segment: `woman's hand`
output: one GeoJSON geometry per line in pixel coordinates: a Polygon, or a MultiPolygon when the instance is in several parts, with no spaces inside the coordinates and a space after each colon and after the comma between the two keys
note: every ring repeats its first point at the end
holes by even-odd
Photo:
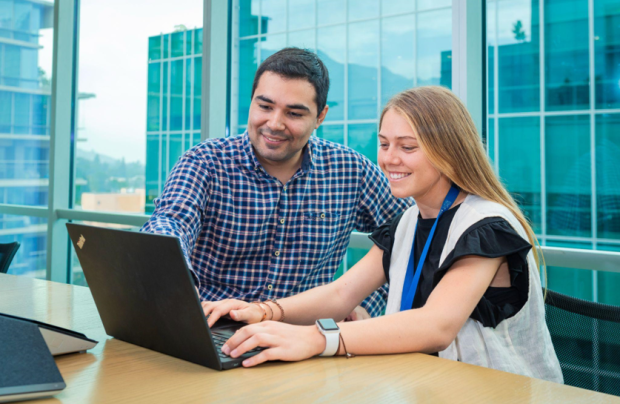
{"type": "Polygon", "coordinates": [[[267,348],[256,355],[243,361],[243,367],[251,367],[269,360],[300,361],[318,355],[324,351],[326,344],[326,340],[315,325],[309,326],[297,326],[271,321],[246,326],[237,331],[223,346],[222,350],[225,354],[235,358],[257,347],[267,348]]]}
{"type": "Polygon", "coordinates": [[[250,324],[259,322],[263,319],[265,312],[263,308],[257,304],[249,303],[243,301],[231,299],[227,299],[222,301],[212,302],[204,301],[201,303],[205,316],[208,316],[208,323],[209,327],[213,326],[217,320],[226,315],[229,315],[233,320],[243,322],[250,324]]]}

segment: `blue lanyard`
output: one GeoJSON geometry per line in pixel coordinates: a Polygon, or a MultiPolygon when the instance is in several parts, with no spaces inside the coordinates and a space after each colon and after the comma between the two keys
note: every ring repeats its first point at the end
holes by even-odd
{"type": "Polygon", "coordinates": [[[440,210],[428,237],[418,263],[417,269],[414,277],[414,257],[415,243],[417,231],[417,224],[415,231],[404,284],[401,299],[401,304],[400,311],[408,310],[412,308],[414,298],[417,288],[424,263],[435,231],[439,220],[442,214],[452,206],[458,196],[460,189],[455,185],[453,185],[444,200],[440,210]]]}

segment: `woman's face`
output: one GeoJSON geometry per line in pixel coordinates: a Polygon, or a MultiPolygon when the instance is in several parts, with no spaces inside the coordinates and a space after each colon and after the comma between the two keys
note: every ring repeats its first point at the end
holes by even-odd
{"type": "Polygon", "coordinates": [[[412,197],[417,200],[428,194],[436,187],[442,178],[441,174],[429,161],[419,145],[416,132],[412,129],[407,120],[391,108],[385,113],[379,133],[380,148],[378,154],[378,164],[389,180],[392,194],[399,198],[412,197]]]}

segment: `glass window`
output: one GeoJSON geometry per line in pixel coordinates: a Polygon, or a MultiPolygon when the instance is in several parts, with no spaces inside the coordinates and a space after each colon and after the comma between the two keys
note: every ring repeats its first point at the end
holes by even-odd
{"type": "Polygon", "coordinates": [[[590,120],[588,115],[559,116],[547,117],[545,123],[546,186],[547,222],[547,234],[583,237],[591,237],[591,220],[592,216],[591,201],[592,192],[591,181],[590,120]]]}
{"type": "Polygon", "coordinates": [[[258,67],[258,60],[257,39],[240,40],[239,47],[239,53],[238,57],[239,69],[237,87],[238,85],[238,125],[244,125],[247,123],[252,92],[252,85],[256,71],[258,67]]]}
{"type": "Polygon", "coordinates": [[[259,16],[260,0],[239,0],[239,36],[241,37],[259,34],[259,16]]]}
{"type": "Polygon", "coordinates": [[[277,35],[272,35],[265,37],[261,37],[261,52],[260,50],[261,57],[260,64],[270,56],[286,46],[287,37],[286,34],[279,34],[277,35]]]}
{"type": "Polygon", "coordinates": [[[348,36],[349,40],[348,47],[348,119],[377,119],[377,96],[379,43],[378,20],[349,24],[348,29],[348,36]]]}
{"type": "Polygon", "coordinates": [[[288,24],[289,30],[299,30],[316,26],[315,25],[315,0],[289,0],[288,9],[295,11],[288,13],[288,24]]]}
{"type": "Polygon", "coordinates": [[[546,108],[551,111],[589,108],[589,62],[588,39],[588,0],[545,0],[545,71],[546,93],[546,108]]]}
{"type": "Polygon", "coordinates": [[[345,63],[346,41],[346,27],[343,25],[339,26],[329,27],[318,29],[318,40],[317,53],[328,69],[330,78],[330,87],[328,95],[327,104],[329,107],[329,111],[326,117],[326,121],[337,120],[344,120],[345,112],[345,63]]]}
{"type": "Polygon", "coordinates": [[[47,219],[39,217],[8,215],[6,214],[0,214],[0,243],[10,243],[16,241],[20,243],[20,247],[17,251],[9,268],[8,273],[14,275],[22,275],[42,279],[46,279],[46,259],[47,255],[46,251],[47,237],[47,219]]]}
{"type": "Polygon", "coordinates": [[[379,16],[379,0],[357,0],[355,1],[348,1],[348,20],[351,21],[367,19],[371,18],[375,18],[379,16]]]}
{"type": "Polygon", "coordinates": [[[161,59],[161,35],[156,35],[158,36],[150,37],[149,40],[149,60],[157,60],[161,59]]]}
{"type": "Polygon", "coordinates": [[[528,218],[531,220],[533,229],[538,234],[541,230],[541,169],[540,146],[540,119],[536,117],[525,117],[521,118],[499,118],[499,173],[502,180],[528,218]]]}
{"type": "Polygon", "coordinates": [[[398,14],[403,14],[410,13],[416,11],[416,2],[411,0],[381,0],[381,9],[382,15],[386,16],[398,14]]]}
{"type": "Polygon", "coordinates": [[[316,47],[315,34],[316,31],[313,29],[308,30],[291,32],[287,34],[287,46],[292,47],[297,47],[302,49],[306,49],[314,52],[316,47]]]}
{"type": "Polygon", "coordinates": [[[172,9],[167,3],[135,2],[131,4],[132,10],[140,10],[141,19],[136,19],[133,12],[118,12],[128,9],[127,2],[119,0],[81,0],[79,14],[78,98],[75,112],[77,136],[74,155],[75,177],[74,205],[77,209],[138,213],[151,210],[153,200],[159,195],[170,168],[184,150],[182,139],[192,120],[192,113],[199,116],[201,92],[201,75],[191,70],[192,64],[201,72],[198,60],[202,50],[202,29],[190,29],[203,25],[203,2],[199,0],[177,0],[172,9]],[[111,30],[103,21],[115,21],[116,26],[131,27],[131,30],[111,30]]]}
{"type": "Polygon", "coordinates": [[[496,15],[495,19],[496,27],[494,27],[497,47],[498,95],[499,113],[510,113],[540,110],[540,78],[539,11],[538,0],[510,0],[510,1],[497,1],[495,8],[496,15]]]}
{"type": "Polygon", "coordinates": [[[286,31],[287,27],[287,22],[286,18],[287,12],[287,0],[261,0],[261,33],[265,34],[268,33],[277,33],[286,31]]]}
{"type": "Polygon", "coordinates": [[[596,108],[608,109],[620,107],[620,16],[620,0],[598,0],[594,2],[594,33],[595,71],[595,84],[596,108]]]}
{"type": "Polygon", "coordinates": [[[377,164],[377,147],[378,143],[377,132],[377,125],[373,123],[374,124],[348,124],[347,145],[370,159],[373,163],[377,164]]]}
{"type": "Polygon", "coordinates": [[[437,8],[444,7],[450,7],[452,2],[452,0],[417,0],[417,6],[419,11],[421,11],[427,9],[437,8]]]}
{"type": "Polygon", "coordinates": [[[184,81],[184,75],[185,71],[184,66],[184,60],[175,60],[171,62],[170,91],[170,130],[175,131],[182,130],[183,120],[184,120],[183,111],[183,103],[184,99],[183,95],[184,81]]]}
{"type": "Polygon", "coordinates": [[[184,55],[184,40],[185,32],[184,31],[180,32],[176,32],[171,35],[171,57],[180,57],[184,55]]]}
{"type": "Polygon", "coordinates": [[[344,125],[335,125],[323,124],[317,129],[316,133],[317,137],[341,144],[345,145],[344,129],[344,125]]]}
{"type": "Polygon", "coordinates": [[[414,86],[415,74],[415,52],[415,46],[414,42],[415,34],[415,14],[388,18],[384,18],[381,28],[381,103],[383,107],[391,97],[400,92],[414,86]]]}
{"type": "Polygon", "coordinates": [[[417,86],[428,85],[440,85],[451,88],[452,65],[451,53],[452,45],[452,13],[451,9],[443,9],[418,14],[417,57],[416,72],[417,70],[417,86]]]}
{"type": "Polygon", "coordinates": [[[620,160],[617,156],[620,156],[620,113],[596,115],[596,150],[595,154],[596,164],[597,229],[599,238],[620,240],[620,160]]]}
{"type": "Polygon", "coordinates": [[[318,26],[345,23],[347,16],[346,4],[346,0],[317,0],[318,20],[318,26]]]}

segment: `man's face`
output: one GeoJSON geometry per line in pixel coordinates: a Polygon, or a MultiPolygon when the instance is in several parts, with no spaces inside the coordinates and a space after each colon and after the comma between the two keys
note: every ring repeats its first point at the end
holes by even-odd
{"type": "Polygon", "coordinates": [[[248,131],[251,143],[260,162],[269,164],[273,166],[284,165],[299,158],[312,133],[322,122],[327,112],[327,105],[317,118],[317,106],[315,102],[315,89],[311,83],[303,79],[288,79],[267,70],[260,78],[251,103],[248,120],[248,131]]]}

